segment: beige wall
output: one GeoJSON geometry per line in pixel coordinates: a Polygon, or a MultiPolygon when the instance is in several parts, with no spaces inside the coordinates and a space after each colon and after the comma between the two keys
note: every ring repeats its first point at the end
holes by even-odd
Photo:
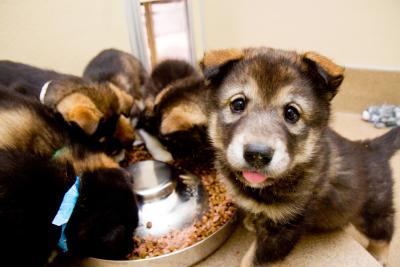
{"type": "MultiPolygon", "coordinates": [[[[278,0],[199,0],[204,2],[204,40],[197,41],[200,47],[205,42],[205,50],[228,47],[239,47],[263,45],[287,49],[306,50],[315,50],[334,59],[340,64],[365,68],[395,70],[400,70],[400,0],[392,0],[278,0]]],[[[201,39],[201,35],[197,34],[197,39],[201,39]]]]}
{"type": "MultiPolygon", "coordinates": [[[[340,64],[357,67],[400,71],[400,0],[300,0],[192,0],[196,54],[199,59],[204,50],[228,47],[238,47],[264,45],[286,49],[307,50],[315,50],[332,58],[340,64]]],[[[125,0],[0,0],[0,59],[9,59],[79,75],[88,61],[102,49],[113,47],[130,51],[126,14],[125,0]]]]}
{"type": "Polygon", "coordinates": [[[130,48],[124,0],[25,0],[21,1],[9,0],[0,0],[0,59],[8,59],[31,64],[42,67],[79,75],[89,60],[103,49],[113,47],[129,51],[130,48]]]}

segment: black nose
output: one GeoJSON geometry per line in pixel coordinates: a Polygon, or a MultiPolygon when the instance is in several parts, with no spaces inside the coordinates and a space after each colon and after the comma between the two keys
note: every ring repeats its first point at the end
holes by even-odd
{"type": "Polygon", "coordinates": [[[261,144],[248,144],[244,146],[244,158],[249,165],[256,168],[261,168],[269,164],[272,159],[274,153],[273,149],[265,145],[261,144]]]}

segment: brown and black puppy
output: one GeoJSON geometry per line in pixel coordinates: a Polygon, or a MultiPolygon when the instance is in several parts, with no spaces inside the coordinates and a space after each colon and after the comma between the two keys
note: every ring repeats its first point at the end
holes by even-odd
{"type": "Polygon", "coordinates": [[[132,97],[111,84],[99,84],[86,81],[81,78],[72,75],[68,75],[49,70],[45,70],[24,64],[4,60],[0,62],[0,84],[8,88],[8,90],[17,92],[35,99],[39,100],[44,104],[51,107],[54,111],[62,116],[67,123],[73,126],[71,129],[79,135],[90,137],[90,142],[95,144],[105,150],[110,154],[116,154],[122,147],[126,146],[130,147],[134,139],[134,135],[133,128],[126,121],[122,114],[129,114],[133,101],[132,97]]]}
{"type": "Polygon", "coordinates": [[[133,179],[129,173],[119,167],[117,163],[103,153],[90,150],[64,128],[65,124],[52,114],[51,110],[38,102],[24,96],[0,89],[0,162],[3,167],[0,172],[0,222],[1,228],[0,253],[7,266],[43,266],[60,237],[61,227],[52,225],[52,221],[56,214],[65,193],[75,182],[75,175],[79,176],[80,184],[78,201],[64,231],[69,252],[72,256],[84,257],[89,256],[112,259],[124,259],[133,248],[133,232],[138,222],[138,212],[132,187],[133,179]],[[21,253],[26,256],[20,258],[21,253]]]}
{"type": "Polygon", "coordinates": [[[152,103],[154,103],[155,97],[164,89],[171,84],[179,80],[185,79],[190,77],[193,78],[201,78],[201,76],[192,65],[184,60],[174,59],[167,59],[162,61],[155,65],[153,69],[146,85],[145,100],[145,104],[146,108],[152,107],[152,103]]]}
{"type": "Polygon", "coordinates": [[[145,95],[144,86],[147,83],[148,75],[141,62],[135,57],[132,54],[115,49],[107,49],[102,51],[91,60],[86,67],[83,74],[83,77],[88,80],[100,83],[105,83],[110,82],[130,95],[135,100],[135,104],[130,112],[132,116],[137,116],[140,108],[143,104],[143,100],[145,95]]]}
{"type": "Polygon", "coordinates": [[[79,135],[86,135],[91,143],[96,143],[99,147],[110,155],[118,154],[124,148],[131,148],[135,135],[134,130],[126,116],[130,111],[133,104],[132,98],[124,92],[111,84],[89,82],[77,77],[54,81],[48,84],[46,93],[42,99],[44,104],[62,115],[63,119],[72,126],[76,125],[75,132],[79,135]]]}
{"type": "Polygon", "coordinates": [[[174,158],[185,158],[185,160],[191,160],[198,157],[208,158],[212,158],[212,150],[207,135],[207,117],[201,113],[206,108],[206,104],[203,99],[204,89],[204,80],[198,72],[189,63],[182,60],[165,60],[158,64],[151,73],[151,77],[148,84],[152,91],[156,92],[154,100],[147,99],[146,107],[142,114],[137,127],[142,128],[158,138],[161,142],[172,154],[174,158]]]}
{"type": "Polygon", "coordinates": [[[343,79],[343,68],[317,53],[309,52],[303,54],[266,48],[252,48],[254,49],[213,51],[205,55],[202,65],[208,84],[204,99],[207,104],[208,130],[216,155],[215,164],[219,178],[225,183],[234,201],[252,215],[251,226],[257,232],[256,239],[242,260],[241,266],[269,266],[288,255],[302,235],[309,232],[339,229],[351,223],[370,240],[368,249],[383,263],[392,237],[394,209],[392,201],[392,178],[389,160],[400,147],[400,128],[395,128],[377,139],[353,142],[343,138],[328,127],[330,115],[330,103],[343,79]]]}

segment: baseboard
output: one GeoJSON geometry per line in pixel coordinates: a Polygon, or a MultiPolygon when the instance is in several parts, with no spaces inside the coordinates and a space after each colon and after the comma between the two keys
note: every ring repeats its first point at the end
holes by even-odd
{"type": "Polygon", "coordinates": [[[358,113],[365,109],[367,106],[384,104],[384,103],[400,105],[400,72],[360,69],[347,68],[345,72],[345,78],[339,92],[332,102],[334,110],[341,111],[354,112],[358,113]]]}

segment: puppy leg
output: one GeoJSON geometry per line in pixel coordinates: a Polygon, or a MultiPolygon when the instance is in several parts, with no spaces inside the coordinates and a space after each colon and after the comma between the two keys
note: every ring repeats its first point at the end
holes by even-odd
{"type": "MultiPolygon", "coordinates": [[[[249,249],[244,256],[241,261],[240,267],[251,267],[255,266],[254,261],[256,249],[256,241],[254,241],[251,245],[249,249]]],[[[276,267],[279,265],[272,263],[267,264],[269,265],[261,265],[264,266],[272,267],[276,267]]]]}
{"type": "Polygon", "coordinates": [[[294,247],[300,238],[302,231],[301,223],[303,218],[297,218],[284,224],[276,223],[264,218],[258,218],[255,220],[256,236],[256,242],[255,240],[241,261],[241,267],[256,266],[275,266],[277,262],[285,258],[294,247]]]}
{"type": "Polygon", "coordinates": [[[252,213],[247,213],[243,221],[243,224],[246,229],[251,232],[256,232],[255,223],[255,217],[256,215],[252,213]]]}
{"type": "Polygon", "coordinates": [[[367,249],[376,259],[379,262],[384,266],[386,265],[388,257],[389,249],[389,242],[383,241],[370,240],[367,249]]]}
{"type": "Polygon", "coordinates": [[[369,239],[369,244],[367,250],[383,265],[387,264],[388,256],[388,250],[389,246],[394,230],[394,219],[392,210],[390,209],[387,211],[381,213],[377,212],[371,213],[372,209],[367,209],[362,215],[362,219],[356,223],[353,223],[355,227],[369,239]]]}

